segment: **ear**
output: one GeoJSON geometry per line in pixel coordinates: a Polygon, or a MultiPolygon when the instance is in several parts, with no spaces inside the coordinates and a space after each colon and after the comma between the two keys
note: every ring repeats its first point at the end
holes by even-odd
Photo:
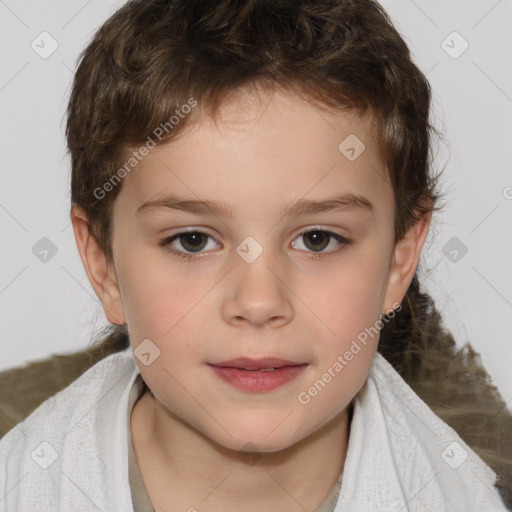
{"type": "Polygon", "coordinates": [[[424,243],[428,234],[432,212],[428,212],[411,226],[402,239],[397,242],[393,250],[382,314],[390,313],[394,309],[396,309],[396,304],[401,303],[414,276],[419,260],[424,243]]]}
{"type": "Polygon", "coordinates": [[[75,238],[80,255],[83,264],[89,280],[96,294],[102,303],[108,321],[114,324],[121,325],[126,323],[126,319],[121,296],[115,271],[113,264],[109,264],[105,255],[94,236],[90,231],[88,219],[86,214],[80,206],[73,205],[71,212],[71,217],[75,238]]]}

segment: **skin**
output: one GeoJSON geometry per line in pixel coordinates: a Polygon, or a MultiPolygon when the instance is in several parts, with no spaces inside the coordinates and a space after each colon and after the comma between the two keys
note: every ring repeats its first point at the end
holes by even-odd
{"type": "MultiPolygon", "coordinates": [[[[186,129],[179,138],[152,150],[124,180],[113,210],[113,264],[109,264],[90,232],[84,211],[74,206],[71,215],[77,244],[86,272],[110,322],[128,325],[133,350],[146,338],[159,348],[161,354],[147,367],[135,356],[139,370],[156,397],[146,393],[132,411],[130,425],[138,464],[149,496],[157,510],[243,511],[313,511],[326,498],[343,468],[349,437],[348,405],[365,382],[379,341],[374,335],[361,350],[308,404],[299,403],[298,394],[309,389],[350,347],[353,340],[401,302],[414,275],[430,223],[430,213],[415,224],[397,244],[393,243],[394,194],[374,140],[369,118],[350,113],[326,112],[285,91],[263,97],[247,90],[223,105],[216,125],[206,116],[186,129]],[[207,364],[242,356],[253,357],[275,356],[309,364],[300,376],[270,393],[252,393],[237,390],[219,379],[207,364]],[[362,195],[373,203],[375,212],[357,209],[283,217],[280,209],[301,199],[318,200],[349,192],[362,195]],[[233,218],[156,208],[137,214],[138,206],[171,193],[187,198],[227,202],[235,212],[233,218]],[[185,262],[167,251],[158,242],[192,226],[207,234],[198,240],[200,256],[185,262]],[[337,147],[352,132],[367,146],[355,161],[349,161],[337,147]],[[264,251],[249,264],[235,250],[250,235],[264,251]],[[317,241],[299,232],[314,228],[339,234],[350,242],[342,247],[333,237],[317,241]],[[252,451],[252,460],[240,457],[252,451]],[[317,252],[323,254],[318,260],[310,257],[317,252]]],[[[182,236],[169,245],[179,252],[192,253],[194,248],[182,236]]]]}

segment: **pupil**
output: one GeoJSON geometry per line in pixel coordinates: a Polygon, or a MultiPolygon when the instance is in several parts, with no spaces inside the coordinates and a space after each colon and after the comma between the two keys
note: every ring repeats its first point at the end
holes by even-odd
{"type": "Polygon", "coordinates": [[[318,241],[323,242],[324,242],[329,239],[328,238],[327,233],[326,233],[322,231],[312,231],[306,234],[306,236],[305,241],[306,239],[306,245],[311,249],[322,249],[324,248],[324,244],[320,243],[321,247],[317,245],[315,245],[315,240],[318,244],[318,241]],[[313,244],[309,244],[308,242],[309,240],[313,240],[313,244]]]}
{"type": "Polygon", "coordinates": [[[193,233],[188,233],[184,235],[182,235],[181,240],[182,245],[188,250],[189,249],[196,249],[201,246],[202,242],[201,237],[202,237],[202,233],[192,232],[193,233]]]}

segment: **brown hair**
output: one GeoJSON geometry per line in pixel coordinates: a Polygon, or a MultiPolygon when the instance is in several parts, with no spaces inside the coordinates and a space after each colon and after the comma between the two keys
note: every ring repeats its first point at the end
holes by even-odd
{"type": "MultiPolygon", "coordinates": [[[[374,122],[374,132],[395,193],[395,242],[401,239],[409,227],[425,213],[441,209],[438,184],[441,173],[434,173],[433,142],[440,134],[430,122],[431,88],[425,76],[412,61],[408,47],[381,6],[373,0],[131,0],[102,25],[80,57],[68,107],[67,140],[72,163],[71,200],[88,214],[91,230],[110,262],[113,258],[111,243],[112,206],[123,183],[116,183],[98,200],[98,191],[117,174],[130,151],[150,139],[160,144],[171,140],[205,114],[214,119],[220,106],[229,96],[246,88],[270,92],[278,88],[298,94],[322,110],[369,112],[374,122]],[[170,127],[169,119],[193,97],[199,106],[170,127]],[[155,127],[168,126],[155,141],[155,127]]],[[[417,272],[406,294],[400,312],[383,324],[378,349],[417,393],[445,421],[499,474],[499,489],[507,504],[512,504],[512,488],[503,481],[512,482],[510,435],[512,418],[469,345],[457,351],[452,335],[444,329],[441,317],[429,295],[420,291],[417,272]]],[[[130,346],[125,325],[109,327],[101,343],[105,355],[130,346]]]]}

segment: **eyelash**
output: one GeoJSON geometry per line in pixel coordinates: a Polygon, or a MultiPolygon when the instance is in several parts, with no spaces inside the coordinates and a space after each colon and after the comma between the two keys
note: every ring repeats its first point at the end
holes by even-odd
{"type": "MultiPolygon", "coordinates": [[[[328,234],[332,240],[332,237],[341,244],[337,249],[324,253],[318,253],[306,251],[309,255],[308,257],[314,260],[319,260],[319,259],[336,255],[343,250],[346,246],[350,244],[350,241],[338,234],[327,230],[313,228],[301,231],[296,238],[298,238],[310,232],[320,232],[328,234]]],[[[174,240],[185,234],[196,233],[203,234],[213,239],[213,237],[207,233],[197,230],[191,230],[189,231],[183,231],[161,240],[159,245],[165,248],[170,253],[184,261],[188,261],[203,253],[187,253],[174,249],[172,245],[171,245],[174,240]]]]}

